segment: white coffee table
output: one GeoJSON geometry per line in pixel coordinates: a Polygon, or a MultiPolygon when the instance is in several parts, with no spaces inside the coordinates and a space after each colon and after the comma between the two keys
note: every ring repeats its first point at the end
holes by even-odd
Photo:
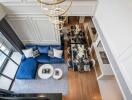
{"type": "Polygon", "coordinates": [[[54,71],[53,66],[49,64],[44,64],[43,66],[42,64],[38,70],[38,76],[42,79],[47,79],[51,77],[53,75],[54,71]],[[41,72],[44,70],[43,69],[50,69],[50,73],[45,73],[41,72]]]}
{"type": "Polygon", "coordinates": [[[58,79],[62,78],[63,73],[61,69],[59,68],[55,68],[54,70],[53,77],[54,79],[58,79]],[[58,74],[56,76],[56,71],[58,71],[58,74]]]}

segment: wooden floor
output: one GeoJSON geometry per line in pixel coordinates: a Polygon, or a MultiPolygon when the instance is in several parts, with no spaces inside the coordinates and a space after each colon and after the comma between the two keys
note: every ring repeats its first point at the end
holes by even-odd
{"type": "MultiPolygon", "coordinates": [[[[67,96],[63,96],[63,100],[102,100],[99,89],[95,73],[94,69],[90,69],[92,70],[89,72],[81,73],[73,71],[68,71],[68,83],[69,87],[68,85],[69,89],[68,94],[67,96]]],[[[71,26],[69,25],[73,25],[77,24],[77,17],[72,17],[70,20],[70,24],[67,24],[66,26],[67,28],[71,26]]],[[[65,42],[65,51],[64,49],[65,55],[65,59],[66,61],[68,57],[67,54],[67,42],[65,42]]],[[[88,18],[87,18],[86,21],[90,19],[88,18]]]]}
{"type": "Polygon", "coordinates": [[[101,97],[99,89],[96,78],[94,69],[92,69],[91,72],[82,73],[71,71],[68,72],[68,76],[69,90],[69,94],[67,96],[63,96],[63,100],[101,100],[101,97]]]}

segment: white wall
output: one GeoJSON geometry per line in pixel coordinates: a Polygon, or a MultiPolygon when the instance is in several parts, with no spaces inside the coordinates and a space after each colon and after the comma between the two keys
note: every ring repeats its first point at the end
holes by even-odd
{"type": "MultiPolygon", "coordinates": [[[[28,43],[39,44],[60,44],[60,35],[58,31],[57,32],[54,25],[50,23],[48,17],[46,17],[41,9],[39,3],[38,5],[37,0],[0,0],[0,4],[1,2],[7,9],[7,13],[8,13],[6,18],[9,23],[15,31],[20,39],[21,39],[24,44],[28,43]]],[[[91,0],[89,1],[82,1],[84,2],[77,1],[73,2],[71,9],[69,11],[69,15],[72,16],[92,16],[94,15],[97,2],[95,0],[91,0]],[[80,4],[81,2],[81,6],[80,4]]],[[[65,6],[70,3],[65,3],[67,4],[63,6],[65,6]]]]}
{"type": "Polygon", "coordinates": [[[9,23],[11,26],[15,31],[18,36],[22,41],[25,44],[29,43],[38,44],[60,44],[60,39],[58,31],[56,30],[54,25],[50,22],[46,16],[39,14],[17,14],[13,15],[9,14],[6,18],[9,23]]]}
{"type": "Polygon", "coordinates": [[[112,53],[116,60],[122,73],[127,84],[132,94],[132,66],[131,68],[132,62],[132,12],[131,14],[132,8],[132,1],[130,0],[99,0],[99,4],[97,8],[97,10],[95,14],[95,17],[98,22],[98,23],[109,46],[112,52],[112,53]]]}

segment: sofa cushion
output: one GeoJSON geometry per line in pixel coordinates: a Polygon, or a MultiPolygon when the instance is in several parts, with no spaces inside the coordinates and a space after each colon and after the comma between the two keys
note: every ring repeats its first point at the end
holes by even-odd
{"type": "Polygon", "coordinates": [[[37,46],[32,44],[29,44],[25,46],[27,48],[25,49],[33,48],[33,50],[36,50],[37,48],[37,46]]]}
{"type": "Polygon", "coordinates": [[[35,79],[37,67],[38,65],[37,61],[33,58],[30,58],[26,59],[20,63],[19,69],[18,70],[16,76],[17,79],[35,79]]]}
{"type": "Polygon", "coordinates": [[[49,63],[50,61],[50,56],[49,58],[48,54],[41,54],[40,56],[36,57],[36,60],[40,63],[49,63]]]}
{"type": "Polygon", "coordinates": [[[50,46],[38,46],[38,49],[40,53],[48,53],[49,47],[50,46]]]}
{"type": "Polygon", "coordinates": [[[53,57],[55,58],[50,58],[50,63],[53,64],[60,63],[64,63],[64,58],[59,58],[53,57]]]}
{"type": "Polygon", "coordinates": [[[56,49],[60,50],[63,49],[61,45],[51,45],[50,48],[50,50],[53,50],[53,48],[56,49]]]}

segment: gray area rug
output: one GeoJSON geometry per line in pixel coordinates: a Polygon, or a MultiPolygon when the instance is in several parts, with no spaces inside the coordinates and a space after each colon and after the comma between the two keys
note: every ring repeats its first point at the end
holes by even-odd
{"type": "Polygon", "coordinates": [[[56,80],[51,77],[52,78],[46,79],[38,79],[38,78],[34,80],[20,80],[16,79],[14,82],[11,90],[17,93],[62,93],[63,95],[67,95],[68,93],[68,82],[67,78],[68,74],[68,69],[66,64],[51,64],[55,67],[53,68],[58,68],[62,69],[63,73],[63,75],[61,79],[60,80],[56,80]]]}

